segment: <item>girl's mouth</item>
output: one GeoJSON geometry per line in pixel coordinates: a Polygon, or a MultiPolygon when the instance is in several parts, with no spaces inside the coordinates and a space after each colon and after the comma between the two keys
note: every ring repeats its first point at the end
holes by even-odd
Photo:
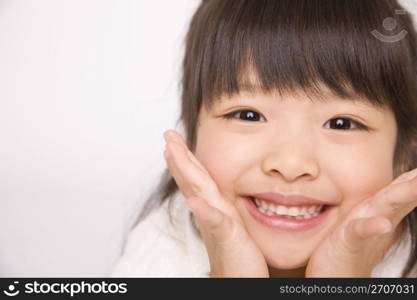
{"type": "Polygon", "coordinates": [[[259,200],[253,197],[244,197],[247,207],[252,217],[261,224],[277,229],[288,231],[299,231],[311,229],[321,224],[330,211],[332,206],[328,205],[296,206],[275,205],[269,202],[259,200]]]}

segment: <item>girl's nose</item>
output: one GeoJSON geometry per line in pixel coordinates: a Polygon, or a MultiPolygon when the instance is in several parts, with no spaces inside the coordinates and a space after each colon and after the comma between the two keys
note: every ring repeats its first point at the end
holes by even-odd
{"type": "Polygon", "coordinates": [[[273,143],[264,154],[262,165],[263,172],[269,176],[281,177],[282,179],[290,182],[295,180],[304,178],[304,180],[312,180],[318,177],[320,170],[315,152],[313,143],[309,142],[301,137],[296,137],[291,139],[287,139],[286,142],[278,143],[273,143]]]}

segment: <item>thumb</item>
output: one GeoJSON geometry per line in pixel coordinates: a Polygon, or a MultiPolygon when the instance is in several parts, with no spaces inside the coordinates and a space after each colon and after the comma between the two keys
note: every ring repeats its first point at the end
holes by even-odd
{"type": "Polygon", "coordinates": [[[209,230],[216,238],[220,242],[226,241],[230,234],[233,227],[233,223],[231,219],[225,214],[218,209],[210,205],[206,200],[199,197],[192,196],[192,197],[187,198],[187,205],[189,209],[195,216],[201,225],[209,230]]]}
{"type": "Polygon", "coordinates": [[[360,251],[365,243],[371,238],[390,232],[392,229],[392,224],[388,218],[381,216],[372,216],[374,217],[358,218],[352,220],[345,230],[345,242],[349,249],[356,251],[360,251]]]}

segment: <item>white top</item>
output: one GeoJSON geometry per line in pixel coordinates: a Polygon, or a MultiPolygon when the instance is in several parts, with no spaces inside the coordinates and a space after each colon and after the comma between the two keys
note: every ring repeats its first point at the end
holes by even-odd
{"type": "MultiPolygon", "coordinates": [[[[186,206],[184,196],[178,191],[173,195],[172,216],[174,226],[170,222],[168,212],[168,201],[164,202],[161,206],[153,211],[129,233],[123,253],[116,263],[109,277],[208,277],[210,269],[209,262],[205,246],[193,227],[189,215],[189,211],[186,206]]],[[[408,228],[403,237],[389,249],[383,260],[375,267],[372,273],[372,277],[401,277],[401,272],[407,261],[411,247],[411,237],[408,228]]]]}

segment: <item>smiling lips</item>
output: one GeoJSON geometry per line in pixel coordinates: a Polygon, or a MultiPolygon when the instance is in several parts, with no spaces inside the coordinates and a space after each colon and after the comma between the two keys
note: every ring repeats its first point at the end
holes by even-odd
{"type": "Polygon", "coordinates": [[[247,200],[249,212],[256,220],[262,224],[279,229],[291,231],[295,231],[306,230],[316,226],[321,223],[321,222],[328,213],[328,204],[312,198],[298,195],[293,195],[285,196],[281,194],[273,193],[262,193],[244,196],[247,200]]]}
{"type": "Polygon", "coordinates": [[[321,205],[325,205],[326,203],[322,201],[312,198],[300,195],[285,195],[277,193],[261,193],[246,195],[249,197],[257,198],[259,200],[263,200],[272,203],[276,205],[282,205],[291,207],[296,206],[306,206],[321,205]]]}
{"type": "Polygon", "coordinates": [[[261,212],[270,216],[274,215],[278,215],[291,217],[295,217],[298,219],[305,219],[317,216],[324,207],[324,203],[312,198],[307,197],[299,195],[292,195],[286,196],[281,194],[275,193],[259,193],[257,194],[253,194],[249,196],[253,199],[260,212],[261,212]]]}
{"type": "Polygon", "coordinates": [[[313,217],[318,215],[324,206],[322,205],[298,206],[292,206],[278,205],[254,198],[254,201],[260,212],[261,212],[270,216],[275,215],[287,217],[294,217],[297,219],[305,219],[313,217]]]}

